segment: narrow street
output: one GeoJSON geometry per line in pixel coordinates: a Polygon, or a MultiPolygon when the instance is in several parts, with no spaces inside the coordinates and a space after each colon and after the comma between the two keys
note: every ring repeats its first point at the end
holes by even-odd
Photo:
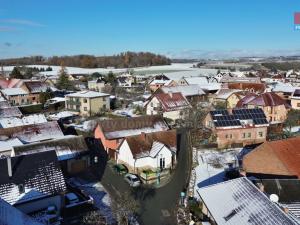
{"type": "Polygon", "coordinates": [[[113,198],[118,198],[119,195],[126,191],[131,192],[134,197],[139,201],[141,207],[139,215],[139,222],[143,225],[160,225],[176,224],[176,211],[180,193],[185,187],[191,165],[189,163],[188,139],[185,131],[183,131],[180,136],[181,136],[179,143],[180,149],[177,160],[178,160],[178,164],[169,183],[162,187],[157,189],[145,188],[133,189],[124,181],[123,177],[118,175],[112,171],[111,167],[107,166],[103,177],[101,181],[105,188],[109,191],[113,198]]]}

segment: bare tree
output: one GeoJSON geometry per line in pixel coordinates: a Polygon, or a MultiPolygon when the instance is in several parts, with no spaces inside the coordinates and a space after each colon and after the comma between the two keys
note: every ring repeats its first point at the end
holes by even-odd
{"type": "Polygon", "coordinates": [[[138,212],[139,206],[139,205],[132,197],[128,192],[125,192],[121,194],[118,199],[112,202],[112,204],[111,208],[116,220],[117,220],[118,224],[122,225],[126,225],[130,224],[131,219],[135,217],[133,216],[138,212]]]}
{"type": "Polygon", "coordinates": [[[106,225],[108,224],[105,218],[106,217],[103,217],[100,213],[96,211],[93,211],[87,214],[87,215],[83,217],[82,223],[85,225],[106,225]]]}

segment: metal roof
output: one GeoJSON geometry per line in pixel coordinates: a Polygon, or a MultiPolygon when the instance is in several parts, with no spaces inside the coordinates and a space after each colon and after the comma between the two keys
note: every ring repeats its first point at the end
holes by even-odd
{"type": "Polygon", "coordinates": [[[269,200],[269,198],[263,193],[250,181],[246,177],[240,178],[209,186],[199,189],[198,192],[201,198],[212,216],[218,225],[235,225],[239,224],[244,225],[296,225],[297,223],[290,218],[279,206],[269,200]]]}

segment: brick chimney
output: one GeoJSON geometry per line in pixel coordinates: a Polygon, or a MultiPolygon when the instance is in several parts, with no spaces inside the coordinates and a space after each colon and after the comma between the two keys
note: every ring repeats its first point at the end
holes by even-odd
{"type": "Polygon", "coordinates": [[[146,133],[145,132],[141,132],[141,136],[143,141],[146,141],[146,133]]]}

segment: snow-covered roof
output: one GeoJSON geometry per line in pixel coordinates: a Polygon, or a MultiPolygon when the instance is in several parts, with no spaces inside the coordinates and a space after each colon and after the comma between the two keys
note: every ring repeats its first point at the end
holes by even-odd
{"type": "Polygon", "coordinates": [[[89,98],[102,97],[109,96],[109,94],[105,93],[98,92],[94,91],[80,91],[82,92],[78,92],[66,95],[68,97],[76,97],[89,98]]]}
{"type": "MultiPolygon", "coordinates": [[[[154,94],[152,99],[157,99],[160,103],[162,108],[165,112],[182,110],[185,109],[190,108],[191,106],[187,99],[179,92],[175,92],[177,93],[162,93],[154,94]]],[[[150,102],[152,101],[151,99],[150,102]]]]}
{"type": "Polygon", "coordinates": [[[63,138],[53,140],[30,144],[14,147],[13,152],[13,156],[24,155],[33,154],[41,152],[50,151],[55,151],[57,156],[59,160],[66,160],[74,158],[80,154],[89,151],[83,136],[66,136],[63,138]]]}
{"type": "Polygon", "coordinates": [[[288,83],[289,84],[282,83],[278,83],[277,86],[276,84],[272,90],[274,92],[281,92],[292,93],[298,88],[296,87],[295,87],[288,83]]]}
{"type": "Polygon", "coordinates": [[[21,88],[7,88],[0,91],[2,92],[2,93],[7,96],[23,95],[27,95],[28,93],[24,90],[21,88]]]}
{"type": "Polygon", "coordinates": [[[216,94],[216,99],[220,99],[227,100],[232,94],[242,91],[238,89],[220,89],[216,94]]]}
{"type": "Polygon", "coordinates": [[[190,96],[201,95],[205,95],[205,93],[199,85],[180,85],[182,86],[177,86],[167,87],[165,86],[160,89],[165,93],[169,93],[170,92],[174,93],[179,92],[186,97],[190,96]]]}
{"type": "Polygon", "coordinates": [[[185,80],[189,85],[194,84],[203,85],[208,84],[208,80],[206,76],[201,76],[197,77],[186,77],[184,78],[185,80]]]}
{"type": "Polygon", "coordinates": [[[274,203],[270,201],[268,197],[263,193],[250,181],[247,178],[243,177],[232,180],[198,189],[198,192],[200,196],[212,216],[218,225],[238,225],[236,224],[251,225],[255,224],[264,225],[295,225],[297,224],[274,203]]]}
{"type": "Polygon", "coordinates": [[[167,85],[171,83],[173,81],[171,80],[159,80],[155,79],[151,81],[150,84],[151,85],[161,84],[162,85],[167,85]]]}
{"type": "Polygon", "coordinates": [[[29,125],[14,127],[8,128],[4,128],[0,129],[0,137],[2,136],[8,138],[18,138],[24,143],[30,143],[47,140],[60,138],[64,137],[64,135],[56,121],[51,121],[53,122],[49,122],[38,124],[29,125]]]}
{"type": "Polygon", "coordinates": [[[25,116],[21,118],[14,117],[8,118],[1,118],[0,121],[0,127],[5,128],[15,127],[20,126],[36,124],[44,123],[48,121],[47,120],[44,114],[35,114],[31,115],[25,116]]]}
{"type": "Polygon", "coordinates": [[[10,106],[6,107],[0,108],[0,118],[4,118],[17,117],[21,117],[22,115],[22,114],[18,107],[11,107],[10,106]]]}
{"type": "Polygon", "coordinates": [[[13,147],[23,145],[23,143],[17,138],[11,138],[13,139],[3,140],[5,141],[0,140],[0,152],[7,151],[11,150],[12,148],[13,147]]]}
{"type": "Polygon", "coordinates": [[[45,152],[8,158],[0,159],[0,170],[2,171],[0,174],[0,197],[11,205],[22,203],[54,195],[59,195],[66,190],[66,186],[63,174],[60,167],[57,157],[54,151],[45,152]],[[9,165],[9,161],[10,161],[12,172],[10,177],[8,171],[9,165]],[[24,192],[20,190],[20,185],[23,185],[24,192]]]}
{"type": "Polygon", "coordinates": [[[162,117],[158,116],[140,116],[142,117],[123,118],[112,120],[104,120],[99,122],[99,125],[104,134],[107,139],[117,139],[140,134],[143,132],[145,133],[149,133],[168,130],[169,128],[165,121],[164,121],[162,117]]]}
{"type": "Polygon", "coordinates": [[[78,114],[75,112],[67,111],[63,111],[61,112],[57,112],[59,113],[49,115],[48,118],[52,120],[57,120],[70,117],[76,116],[78,114]]]}

